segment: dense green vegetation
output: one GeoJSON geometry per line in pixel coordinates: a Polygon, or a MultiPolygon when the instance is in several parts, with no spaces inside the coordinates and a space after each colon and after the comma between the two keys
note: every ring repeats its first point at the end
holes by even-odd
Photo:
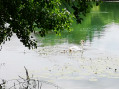
{"type": "Polygon", "coordinates": [[[51,31],[57,33],[55,34],[60,34],[60,32],[67,29],[69,32],[71,29],[70,27],[73,20],[72,21],[73,16],[79,24],[83,19],[82,20],[82,16],[86,16],[86,12],[87,14],[90,10],[90,9],[95,1],[97,6],[100,2],[99,0],[0,0],[0,44],[5,42],[5,40],[9,40],[13,33],[16,33],[17,36],[24,45],[30,48],[37,47],[36,45],[36,41],[31,39],[33,37],[29,35],[31,34],[29,33],[34,32],[34,28],[38,28],[39,33],[41,36],[45,36],[47,32],[51,31]],[[72,8],[73,12],[69,10],[68,11],[68,7],[72,8]],[[65,7],[62,7],[63,6],[65,7]]]}
{"type": "Polygon", "coordinates": [[[92,7],[90,13],[87,14],[86,17],[83,18],[83,22],[81,24],[77,24],[77,21],[76,23],[75,18],[72,24],[73,31],[69,32],[65,31],[61,32],[61,36],[57,36],[52,33],[47,34],[44,38],[41,38],[39,34],[37,35],[36,35],[40,42],[43,43],[42,46],[50,45],[54,45],[66,42],[70,43],[79,44],[80,40],[83,40],[92,42],[95,37],[98,37],[99,38],[103,36],[105,32],[104,31],[106,30],[102,29],[106,27],[104,26],[107,26],[113,23],[117,23],[117,24],[119,23],[118,14],[119,14],[118,10],[119,6],[119,2],[104,2],[102,3],[98,6],[93,6],[93,9],[92,7]]]}

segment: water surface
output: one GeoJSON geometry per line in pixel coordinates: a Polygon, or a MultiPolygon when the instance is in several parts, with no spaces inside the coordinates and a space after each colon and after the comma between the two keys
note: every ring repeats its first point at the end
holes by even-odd
{"type": "MultiPolygon", "coordinates": [[[[30,76],[34,75],[34,78],[41,80],[44,80],[55,83],[65,89],[96,89],[94,88],[101,89],[118,89],[119,75],[119,54],[118,56],[119,50],[119,19],[118,15],[119,13],[118,9],[119,7],[119,3],[117,2],[106,2],[108,3],[104,3],[99,6],[92,8],[91,13],[87,14],[87,15],[81,25],[79,25],[75,21],[72,26],[74,29],[74,31],[70,33],[66,32],[62,32],[62,36],[61,37],[57,36],[52,33],[48,34],[46,37],[42,38],[38,36],[36,36],[39,41],[39,45],[38,49],[30,50],[29,50],[22,45],[15,35],[14,34],[10,41],[5,43],[2,47],[2,51],[0,51],[0,78],[3,79],[10,80],[19,78],[18,76],[26,77],[25,76],[25,71],[24,66],[28,69],[30,76]],[[80,43],[79,45],[80,40],[85,40],[84,49],[83,51],[71,51],[70,53],[69,48],[72,46],[79,46],[80,48],[80,43]]],[[[51,89],[49,88],[53,86],[49,86],[45,85],[41,88],[46,89],[51,89]]],[[[57,89],[53,87],[52,89],[57,89]]]]}

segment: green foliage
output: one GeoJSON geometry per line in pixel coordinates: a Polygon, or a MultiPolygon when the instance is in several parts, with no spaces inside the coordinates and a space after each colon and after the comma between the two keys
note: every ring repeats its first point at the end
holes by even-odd
{"type": "MultiPolygon", "coordinates": [[[[67,3],[66,5],[67,2],[69,6],[72,7],[73,11],[74,9],[73,15],[74,15],[77,22],[77,23],[81,23],[83,19],[83,16],[86,16],[86,13],[89,13],[91,8],[92,8],[95,3],[96,7],[98,5],[101,3],[101,0],[62,0],[62,3],[67,7],[67,3]]],[[[67,9],[68,9],[69,8],[67,8],[67,9]]]]}
{"type": "Polygon", "coordinates": [[[30,39],[30,33],[36,31],[33,29],[38,28],[39,28],[39,33],[42,37],[45,36],[48,31],[53,31],[57,33],[55,34],[60,34],[60,32],[66,29],[69,31],[71,31],[70,24],[71,26],[72,21],[72,17],[75,16],[78,23],[81,23],[82,19],[81,15],[83,15],[85,16],[88,11],[89,13],[89,8],[91,7],[91,3],[87,2],[87,0],[49,0],[0,0],[0,44],[5,42],[5,40],[9,40],[13,33],[16,33],[17,36],[24,45],[30,48],[35,48],[37,47],[36,42],[35,40],[31,40],[32,36],[30,39]],[[60,8],[63,3],[66,3],[74,9],[74,13],[72,15],[68,9],[69,8],[60,8]],[[73,3],[71,6],[70,3],[73,3]]]}

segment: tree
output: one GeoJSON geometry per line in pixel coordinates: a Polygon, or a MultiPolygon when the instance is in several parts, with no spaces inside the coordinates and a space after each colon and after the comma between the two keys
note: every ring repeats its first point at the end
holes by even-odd
{"type": "Polygon", "coordinates": [[[24,45],[30,48],[36,48],[37,46],[36,41],[31,39],[33,37],[29,34],[35,31],[34,28],[39,28],[39,33],[41,36],[45,36],[48,31],[53,31],[57,33],[55,34],[58,34],[65,29],[66,29],[69,31],[71,30],[70,26],[72,22],[72,18],[75,17],[78,23],[81,23],[82,19],[82,17],[80,16],[84,15],[85,16],[86,14],[92,6],[92,3],[90,2],[97,2],[97,5],[99,1],[93,0],[89,1],[91,0],[0,0],[0,44],[5,42],[5,40],[10,40],[11,37],[13,33],[16,33],[17,36],[24,45]],[[67,5],[73,8],[74,12],[73,14],[72,12],[65,7],[66,8],[61,8],[62,5],[67,6],[67,5]]]}

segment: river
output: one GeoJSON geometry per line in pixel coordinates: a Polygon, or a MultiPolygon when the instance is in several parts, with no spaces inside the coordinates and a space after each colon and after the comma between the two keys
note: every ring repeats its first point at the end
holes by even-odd
{"type": "MultiPolygon", "coordinates": [[[[96,89],[94,88],[101,89],[118,89],[119,85],[118,86],[119,78],[119,54],[118,56],[119,50],[119,18],[118,13],[119,15],[118,7],[119,9],[119,3],[117,2],[105,2],[107,3],[103,3],[99,6],[92,8],[91,13],[88,13],[81,25],[74,22],[72,26],[74,30],[74,31],[70,33],[66,32],[62,32],[62,36],[60,37],[55,35],[51,33],[46,36],[47,37],[42,38],[37,35],[36,36],[37,39],[39,43],[38,42],[39,47],[36,49],[30,50],[22,45],[19,40],[16,36],[15,33],[12,37],[11,40],[2,45],[2,49],[0,52],[0,79],[11,80],[20,78],[19,76],[25,78],[26,76],[24,67],[26,67],[29,73],[29,76],[44,81],[44,80],[50,82],[59,86],[63,88],[64,89],[96,89]],[[73,46],[79,46],[80,48],[80,44],[79,44],[81,40],[85,40],[84,47],[83,45],[84,50],[82,51],[70,51],[69,48],[73,46]]],[[[42,84],[42,89],[55,89],[57,88],[49,84],[42,84]]]]}

